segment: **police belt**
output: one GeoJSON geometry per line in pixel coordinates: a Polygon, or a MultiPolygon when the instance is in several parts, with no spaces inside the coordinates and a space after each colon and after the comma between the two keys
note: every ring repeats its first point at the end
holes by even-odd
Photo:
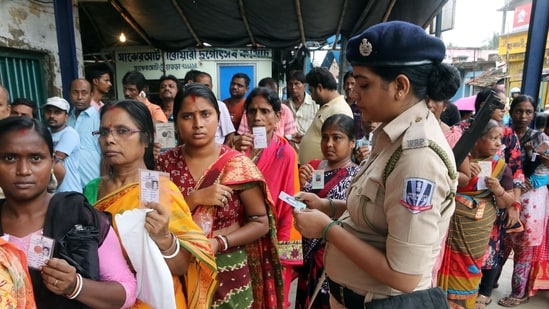
{"type": "Polygon", "coordinates": [[[332,280],[328,277],[327,279],[331,295],[341,304],[348,309],[362,309],[366,308],[365,303],[364,305],[365,296],[358,294],[347,288],[340,285],[332,280]]]}

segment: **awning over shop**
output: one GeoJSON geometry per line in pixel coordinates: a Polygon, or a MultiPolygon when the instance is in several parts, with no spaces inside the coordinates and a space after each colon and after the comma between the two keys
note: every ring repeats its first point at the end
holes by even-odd
{"type": "Polygon", "coordinates": [[[448,0],[368,0],[279,0],[275,1],[211,0],[179,0],[161,1],[139,0],[79,0],[78,5],[84,54],[96,53],[119,45],[118,38],[123,31],[127,39],[126,45],[147,45],[168,51],[180,50],[184,48],[208,46],[223,47],[250,47],[263,46],[276,49],[292,48],[310,41],[325,42],[327,38],[334,35],[348,38],[377,23],[388,20],[404,20],[426,27],[448,0]]]}

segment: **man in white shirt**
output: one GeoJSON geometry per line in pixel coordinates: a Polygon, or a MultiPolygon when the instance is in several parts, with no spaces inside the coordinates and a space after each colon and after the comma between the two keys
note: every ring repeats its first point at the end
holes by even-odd
{"type": "Polygon", "coordinates": [[[303,136],[307,131],[314,119],[319,107],[308,93],[305,92],[306,79],[304,73],[301,71],[290,71],[287,80],[287,87],[288,99],[283,103],[288,106],[293,113],[297,128],[297,133],[294,134],[291,141],[296,149],[299,149],[299,145],[303,136]]]}
{"type": "MultiPolygon", "coordinates": [[[[220,113],[219,124],[216,133],[215,137],[216,143],[221,144],[225,144],[231,146],[232,139],[235,133],[235,129],[233,124],[231,120],[230,114],[227,107],[225,103],[219,100],[218,99],[218,104],[220,113]]],[[[193,82],[205,85],[212,90],[213,86],[211,76],[208,72],[198,72],[194,77],[193,82]]]]}

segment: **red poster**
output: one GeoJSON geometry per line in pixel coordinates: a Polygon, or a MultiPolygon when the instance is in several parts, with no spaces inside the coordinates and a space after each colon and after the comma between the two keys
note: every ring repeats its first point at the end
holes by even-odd
{"type": "Polygon", "coordinates": [[[532,3],[528,3],[528,4],[521,5],[516,7],[514,11],[513,27],[514,29],[528,27],[530,20],[531,13],[532,3]]]}

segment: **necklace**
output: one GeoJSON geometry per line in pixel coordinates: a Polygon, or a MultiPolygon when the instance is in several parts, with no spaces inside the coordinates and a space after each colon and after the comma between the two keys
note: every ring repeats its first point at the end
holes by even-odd
{"type": "Polygon", "coordinates": [[[264,149],[252,149],[249,155],[250,158],[255,164],[261,155],[263,150],[264,149]]]}

